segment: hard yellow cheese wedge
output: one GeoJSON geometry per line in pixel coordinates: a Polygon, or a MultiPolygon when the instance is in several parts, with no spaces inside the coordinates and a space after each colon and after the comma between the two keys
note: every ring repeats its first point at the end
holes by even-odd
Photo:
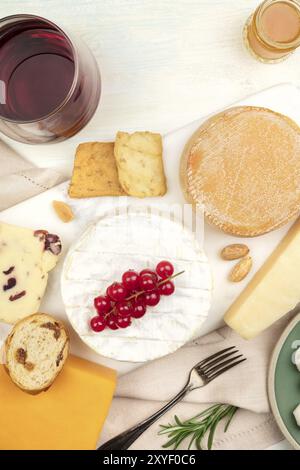
{"type": "Polygon", "coordinates": [[[17,388],[10,379],[3,366],[0,367],[0,450],[52,450],[57,449],[86,450],[95,449],[98,438],[110,406],[115,386],[116,376],[114,371],[71,355],[67,361],[63,370],[49,390],[36,395],[30,395],[17,388]]]}
{"type": "Polygon", "coordinates": [[[224,318],[225,322],[245,339],[250,339],[256,336],[291,310],[300,302],[300,218],[293,226],[262,267],[253,278],[242,293],[232,305],[226,313],[224,318]]]}

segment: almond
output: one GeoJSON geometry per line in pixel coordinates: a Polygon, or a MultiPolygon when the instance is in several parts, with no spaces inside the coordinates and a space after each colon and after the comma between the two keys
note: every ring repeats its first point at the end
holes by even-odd
{"type": "Polygon", "coordinates": [[[74,215],[72,210],[70,206],[67,204],[61,201],[56,201],[54,200],[52,204],[55,211],[58,216],[63,222],[67,223],[73,220],[74,219],[74,215]]]}
{"type": "Polygon", "coordinates": [[[222,259],[227,260],[233,260],[241,258],[245,256],[249,253],[249,249],[247,245],[243,244],[232,244],[223,248],[220,255],[222,259]]]}
{"type": "Polygon", "coordinates": [[[229,275],[229,280],[233,282],[239,282],[243,280],[248,274],[250,271],[252,267],[252,258],[249,256],[245,256],[247,257],[242,258],[233,268],[229,275]]]}

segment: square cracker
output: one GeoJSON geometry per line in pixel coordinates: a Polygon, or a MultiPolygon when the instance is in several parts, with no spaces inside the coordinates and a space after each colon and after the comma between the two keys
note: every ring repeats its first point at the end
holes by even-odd
{"type": "Polygon", "coordinates": [[[76,152],[73,173],[69,190],[69,196],[72,198],[80,198],[102,196],[121,196],[125,194],[119,182],[116,162],[114,155],[114,143],[89,142],[91,143],[83,143],[78,146],[76,152]]]}
{"type": "Polygon", "coordinates": [[[140,198],[147,197],[163,196],[167,191],[165,174],[164,172],[162,152],[162,139],[160,134],[145,132],[137,132],[130,134],[123,132],[118,132],[117,135],[114,150],[118,168],[119,180],[122,187],[127,194],[140,198]]]}

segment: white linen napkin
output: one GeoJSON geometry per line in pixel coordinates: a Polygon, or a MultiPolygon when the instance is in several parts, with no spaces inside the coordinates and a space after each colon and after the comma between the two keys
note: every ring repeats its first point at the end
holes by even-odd
{"type": "MultiPolygon", "coordinates": [[[[159,450],[167,440],[167,436],[158,436],[159,424],[173,423],[175,414],[182,420],[191,418],[212,404],[217,403],[227,403],[240,407],[225,435],[222,422],[216,431],[213,448],[217,450],[245,450],[264,449],[282,440],[283,436],[278,429],[270,412],[267,390],[268,367],[273,349],[284,328],[294,313],[292,313],[256,338],[250,341],[244,340],[228,327],[224,327],[193,342],[173,354],[147,364],[119,378],[116,394],[99,443],[100,445],[121,432],[138,423],[159,409],[177,393],[187,380],[188,371],[198,362],[216,352],[230,346],[235,346],[248,360],[220,376],[205,387],[194,391],[187,395],[182,402],[177,405],[152,426],[132,445],[130,449],[159,450]]],[[[189,439],[179,447],[186,450],[189,439]]]]}
{"type": "Polygon", "coordinates": [[[33,165],[24,159],[1,140],[0,141],[0,210],[3,210],[53,187],[66,179],[63,176],[55,171],[50,169],[38,168],[33,165]]]}

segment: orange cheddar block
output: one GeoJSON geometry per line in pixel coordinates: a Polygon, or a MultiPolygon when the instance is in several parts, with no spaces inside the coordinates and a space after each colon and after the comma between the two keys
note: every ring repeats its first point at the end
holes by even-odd
{"type": "Polygon", "coordinates": [[[108,412],[116,384],[116,375],[115,371],[74,356],[70,356],[67,361],[63,370],[48,391],[35,395],[27,394],[16,387],[10,379],[3,366],[0,366],[0,450],[94,450],[108,412]]]}

